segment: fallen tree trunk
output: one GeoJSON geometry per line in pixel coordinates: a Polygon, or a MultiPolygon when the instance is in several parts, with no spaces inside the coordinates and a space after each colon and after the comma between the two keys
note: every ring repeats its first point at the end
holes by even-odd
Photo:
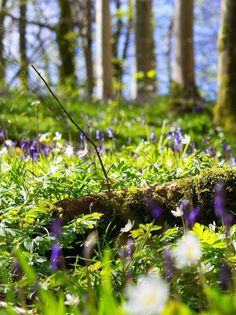
{"type": "Polygon", "coordinates": [[[217,219],[215,216],[213,208],[213,201],[216,183],[223,183],[226,191],[225,198],[226,210],[235,213],[236,205],[236,169],[213,168],[203,170],[199,175],[176,180],[162,184],[156,184],[143,188],[132,188],[122,191],[102,192],[97,194],[93,194],[73,199],[66,199],[55,203],[55,210],[54,215],[58,216],[59,212],[66,223],[82,214],[88,214],[94,212],[98,212],[103,213],[104,222],[114,222],[117,227],[121,227],[126,223],[128,219],[135,220],[135,224],[149,222],[153,219],[153,212],[158,212],[159,208],[163,209],[162,215],[156,218],[157,224],[162,224],[166,222],[172,225],[181,221],[171,214],[171,210],[175,210],[183,199],[189,199],[192,207],[200,207],[201,211],[198,221],[204,224],[208,224],[217,219]]]}

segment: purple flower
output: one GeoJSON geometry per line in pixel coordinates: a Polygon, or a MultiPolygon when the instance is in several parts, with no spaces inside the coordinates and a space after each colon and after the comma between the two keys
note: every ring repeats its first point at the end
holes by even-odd
{"type": "Polygon", "coordinates": [[[231,285],[232,277],[232,273],[231,269],[226,260],[224,260],[221,266],[219,273],[219,281],[221,286],[223,290],[229,290],[231,285]]]}
{"type": "Polygon", "coordinates": [[[55,243],[52,248],[51,253],[50,261],[52,269],[55,270],[59,268],[60,268],[60,262],[62,255],[62,250],[59,244],[57,243],[55,243]]]}
{"type": "Polygon", "coordinates": [[[61,218],[58,218],[54,219],[52,224],[51,231],[53,235],[58,240],[60,239],[62,232],[62,220],[61,218]]]}
{"type": "Polygon", "coordinates": [[[99,130],[96,130],[95,138],[96,140],[100,140],[100,134],[99,130]]]}
{"type": "Polygon", "coordinates": [[[182,140],[183,136],[181,128],[179,128],[174,132],[170,132],[167,134],[168,138],[169,144],[171,147],[173,151],[179,151],[181,148],[182,144],[182,140]]]}
{"type": "Polygon", "coordinates": [[[49,147],[45,145],[41,145],[41,153],[47,156],[48,155],[50,154],[50,148],[49,147]]]}
{"type": "Polygon", "coordinates": [[[215,188],[215,192],[214,205],[215,214],[220,218],[223,219],[223,218],[225,214],[225,201],[224,203],[225,196],[225,192],[223,183],[218,183],[215,188]]]}
{"type": "Polygon", "coordinates": [[[80,135],[80,139],[82,142],[86,142],[87,140],[84,134],[82,132],[80,135]]]}
{"type": "Polygon", "coordinates": [[[132,259],[134,251],[134,245],[133,240],[132,238],[128,238],[127,243],[127,245],[125,255],[127,257],[131,260],[129,261],[132,261],[132,259]]]}
{"type": "Polygon", "coordinates": [[[185,214],[186,214],[190,205],[190,201],[188,199],[184,199],[180,205],[179,207],[181,211],[185,214]]]}
{"type": "Polygon", "coordinates": [[[225,208],[224,197],[225,194],[224,189],[224,185],[222,183],[218,183],[215,188],[214,208],[214,209],[216,216],[217,216],[222,219],[223,216],[225,212],[225,208]]]}
{"type": "Polygon", "coordinates": [[[23,137],[21,143],[21,148],[24,153],[28,152],[28,151],[30,147],[29,141],[27,141],[25,137],[23,137]]]}
{"type": "Polygon", "coordinates": [[[17,277],[20,277],[22,273],[21,270],[19,262],[17,258],[15,258],[13,264],[13,268],[17,277]]]}
{"type": "Polygon", "coordinates": [[[212,146],[210,146],[208,150],[209,154],[211,157],[215,157],[216,155],[216,149],[212,146]]]}
{"type": "Polygon", "coordinates": [[[37,140],[33,139],[31,142],[29,150],[30,156],[33,161],[36,161],[38,159],[39,151],[37,140]]]}
{"type": "Polygon", "coordinates": [[[167,247],[163,252],[165,265],[164,266],[164,271],[166,275],[166,278],[169,280],[171,280],[174,274],[174,264],[171,256],[171,252],[167,247]]]}
{"type": "Polygon", "coordinates": [[[196,208],[194,209],[189,213],[187,214],[185,219],[185,223],[188,229],[191,229],[196,221],[197,218],[200,213],[200,208],[196,208]]]}
{"type": "Polygon", "coordinates": [[[195,105],[194,109],[198,111],[204,110],[205,108],[204,104],[200,103],[199,103],[195,105]]]}
{"type": "Polygon", "coordinates": [[[150,137],[150,141],[153,145],[154,144],[156,140],[155,135],[155,134],[152,130],[150,137]]]}
{"type": "Polygon", "coordinates": [[[6,138],[6,131],[4,129],[0,129],[0,140],[5,140],[6,138]]]}
{"type": "Polygon", "coordinates": [[[146,204],[147,206],[150,210],[153,218],[156,218],[161,216],[163,212],[162,206],[161,208],[158,203],[154,200],[152,196],[152,192],[150,191],[149,191],[146,196],[146,204]]]}
{"type": "Polygon", "coordinates": [[[107,129],[108,138],[112,139],[114,135],[114,132],[112,128],[107,128],[106,131],[107,129]]]}
{"type": "Polygon", "coordinates": [[[231,146],[224,140],[222,144],[222,148],[223,152],[225,152],[227,154],[231,155],[232,153],[231,146]]]}

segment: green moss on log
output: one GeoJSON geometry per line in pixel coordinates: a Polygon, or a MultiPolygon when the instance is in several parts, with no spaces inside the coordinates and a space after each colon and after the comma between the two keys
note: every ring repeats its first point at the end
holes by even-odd
{"type": "Polygon", "coordinates": [[[164,211],[162,216],[156,220],[159,225],[164,221],[172,225],[178,223],[178,219],[174,218],[171,212],[183,199],[189,199],[193,208],[198,206],[202,209],[199,221],[204,224],[208,224],[217,219],[214,214],[213,205],[213,201],[216,183],[224,183],[226,194],[226,207],[228,211],[235,211],[236,207],[236,168],[228,169],[220,168],[204,169],[200,175],[181,179],[162,184],[157,184],[143,188],[133,188],[122,191],[104,192],[81,197],[80,198],[63,200],[55,203],[55,215],[61,214],[66,222],[82,214],[87,214],[93,212],[99,212],[104,214],[103,218],[105,222],[113,221],[119,227],[126,223],[128,219],[135,220],[136,224],[141,223],[149,222],[153,220],[152,215],[153,208],[158,207],[162,207],[164,211]]]}

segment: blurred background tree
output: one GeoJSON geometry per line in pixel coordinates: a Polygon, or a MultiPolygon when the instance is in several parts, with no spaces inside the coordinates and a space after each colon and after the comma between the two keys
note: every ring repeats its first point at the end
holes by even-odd
{"type": "Polygon", "coordinates": [[[215,123],[223,125],[227,128],[225,129],[236,131],[236,1],[232,0],[222,0],[221,13],[221,23],[219,35],[218,50],[218,79],[219,87],[217,99],[217,103],[215,109],[215,123]]]}
{"type": "Polygon", "coordinates": [[[0,0],[0,71],[1,93],[20,85],[26,90],[36,81],[29,70],[29,64],[34,63],[45,76],[53,88],[60,86],[60,91],[70,90],[81,99],[96,99],[107,100],[121,97],[128,100],[133,98],[139,103],[155,104],[159,95],[168,94],[175,111],[185,110],[202,104],[204,99],[214,103],[218,94],[214,115],[215,123],[223,125],[230,129],[235,123],[235,65],[236,60],[235,51],[235,1],[225,0],[212,0],[210,6],[208,0],[144,0],[53,0],[49,2],[45,0],[0,0]],[[217,92],[217,56],[218,60],[219,88],[217,92]],[[220,29],[219,50],[217,53],[217,35],[220,29]],[[221,14],[222,18],[221,28],[219,28],[221,14]]]}

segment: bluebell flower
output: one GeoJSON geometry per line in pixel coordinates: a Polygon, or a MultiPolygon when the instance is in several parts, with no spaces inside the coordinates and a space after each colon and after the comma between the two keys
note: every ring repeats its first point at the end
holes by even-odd
{"type": "Polygon", "coordinates": [[[114,132],[112,128],[107,128],[106,131],[107,129],[108,138],[112,139],[114,135],[114,132]]]}
{"type": "Polygon", "coordinates": [[[153,218],[157,218],[161,216],[163,212],[163,208],[154,200],[152,196],[152,192],[150,190],[148,193],[147,191],[146,198],[146,203],[147,209],[148,207],[151,212],[151,214],[153,218]]]}
{"type": "Polygon", "coordinates": [[[165,249],[164,249],[163,253],[165,265],[164,266],[164,271],[167,279],[170,280],[173,278],[174,272],[174,263],[172,259],[171,251],[167,248],[165,249]]]}
{"type": "Polygon", "coordinates": [[[52,225],[51,230],[53,237],[54,235],[56,239],[59,240],[62,234],[62,220],[61,218],[57,218],[55,220],[54,218],[52,225]]]}
{"type": "Polygon", "coordinates": [[[36,161],[38,159],[39,151],[37,140],[33,139],[31,142],[29,150],[30,156],[33,161],[36,161]]]}
{"type": "Polygon", "coordinates": [[[82,142],[86,142],[87,140],[84,134],[82,132],[80,135],[80,139],[82,142]]]}
{"type": "Polygon", "coordinates": [[[227,261],[225,259],[221,265],[219,273],[219,280],[220,286],[221,286],[223,290],[229,290],[231,286],[232,280],[232,272],[230,267],[227,261]]]}
{"type": "Polygon", "coordinates": [[[6,130],[2,129],[0,129],[0,140],[5,140],[6,138],[6,130]]]}
{"type": "Polygon", "coordinates": [[[150,141],[153,145],[154,144],[156,140],[155,135],[155,134],[152,130],[150,137],[150,141]]]}
{"type": "Polygon", "coordinates": [[[193,226],[196,221],[196,220],[200,213],[200,208],[196,208],[194,209],[188,213],[185,217],[185,223],[188,229],[192,229],[193,226]]]}
{"type": "Polygon", "coordinates": [[[96,130],[95,138],[96,140],[100,140],[100,134],[99,130],[96,130]]]}
{"type": "Polygon", "coordinates": [[[183,134],[181,128],[177,128],[177,130],[173,132],[169,132],[167,135],[169,143],[169,144],[171,147],[173,151],[178,151],[180,150],[182,146],[182,142],[183,134]]]}
{"type": "Polygon", "coordinates": [[[60,262],[62,255],[62,250],[59,244],[57,243],[55,243],[52,248],[51,253],[50,261],[52,269],[55,270],[60,268],[60,262]]]}

